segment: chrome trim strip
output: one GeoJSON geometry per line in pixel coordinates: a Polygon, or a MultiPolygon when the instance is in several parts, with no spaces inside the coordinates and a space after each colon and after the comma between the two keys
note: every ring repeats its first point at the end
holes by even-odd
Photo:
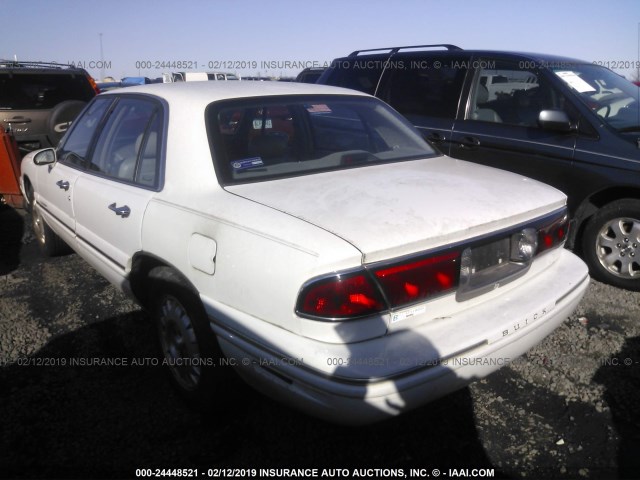
{"type": "Polygon", "coordinates": [[[82,243],[90,248],[96,252],[111,263],[116,266],[124,272],[126,270],[124,265],[119,264],[119,263],[99,249],[94,245],[88,241],[82,236],[76,235],[77,240],[82,242],[82,243]]]}

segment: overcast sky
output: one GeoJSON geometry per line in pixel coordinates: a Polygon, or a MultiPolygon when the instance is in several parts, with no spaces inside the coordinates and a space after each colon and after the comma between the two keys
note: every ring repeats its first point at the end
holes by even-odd
{"type": "Polygon", "coordinates": [[[463,48],[502,49],[558,54],[603,64],[628,77],[637,69],[639,59],[640,0],[525,0],[492,0],[476,1],[454,0],[367,0],[328,0],[320,1],[268,0],[1,0],[3,23],[0,58],[80,63],[97,79],[106,74],[117,78],[140,75],[155,78],[164,72],[184,70],[201,71],[221,70],[246,75],[293,75],[306,66],[323,65],[354,50],[392,46],[452,43],[463,48]]]}

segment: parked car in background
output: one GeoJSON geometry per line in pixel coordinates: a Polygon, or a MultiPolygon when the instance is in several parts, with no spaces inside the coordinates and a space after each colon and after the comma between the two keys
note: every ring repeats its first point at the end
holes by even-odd
{"type": "Polygon", "coordinates": [[[387,102],[419,128],[430,142],[446,155],[516,172],[552,185],[567,193],[572,226],[568,244],[585,259],[593,276],[601,281],[632,290],[640,290],[640,90],[622,77],[603,67],[579,60],[549,55],[487,51],[464,50],[452,45],[429,45],[356,51],[347,57],[336,59],[318,83],[351,88],[377,96],[387,102]]]}
{"type": "Polygon", "coordinates": [[[305,83],[315,83],[321,76],[325,69],[323,68],[309,67],[301,71],[297,76],[295,80],[296,82],[305,83]]]}
{"type": "Polygon", "coordinates": [[[174,73],[167,73],[163,74],[163,83],[168,83],[188,81],[225,81],[229,80],[234,81],[240,80],[240,78],[233,73],[219,72],[176,72],[174,73]]]}
{"type": "Polygon", "coordinates": [[[261,391],[314,415],[342,423],[368,423],[402,413],[485,376],[530,349],[563,322],[578,304],[590,280],[584,263],[564,247],[568,224],[565,195],[550,186],[515,174],[445,157],[431,148],[403,118],[378,99],[354,91],[324,86],[273,82],[198,82],[173,85],[147,85],[102,93],[87,108],[57,149],[46,149],[26,156],[22,163],[22,188],[33,208],[34,231],[44,253],[55,254],[67,243],[116,286],[131,294],[153,314],[171,380],[187,399],[213,410],[225,396],[225,361],[235,366],[242,377],[261,391]]]}
{"type": "Polygon", "coordinates": [[[274,80],[270,77],[260,76],[243,76],[242,79],[244,81],[272,81],[274,80]]]}
{"type": "Polygon", "coordinates": [[[232,73],[222,72],[208,72],[207,75],[208,76],[208,80],[225,81],[236,81],[241,79],[236,75],[232,73]]]}
{"type": "Polygon", "coordinates": [[[121,87],[127,86],[121,81],[111,81],[107,82],[98,82],[97,85],[101,92],[104,92],[118,88],[123,88],[121,87]]]}
{"type": "Polygon", "coordinates": [[[0,60],[0,128],[6,130],[10,128],[15,136],[21,156],[33,150],[55,146],[66,131],[73,120],[89,101],[100,92],[95,82],[84,69],[72,66],[52,63],[0,60]]]}

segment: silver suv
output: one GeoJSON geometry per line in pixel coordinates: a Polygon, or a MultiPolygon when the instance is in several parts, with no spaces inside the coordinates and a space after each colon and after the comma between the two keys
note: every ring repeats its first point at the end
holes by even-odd
{"type": "Polygon", "coordinates": [[[95,82],[85,70],[71,65],[37,62],[21,62],[0,60],[0,128],[12,131],[17,141],[21,156],[30,151],[57,145],[71,123],[89,101],[100,92],[95,82]]]}

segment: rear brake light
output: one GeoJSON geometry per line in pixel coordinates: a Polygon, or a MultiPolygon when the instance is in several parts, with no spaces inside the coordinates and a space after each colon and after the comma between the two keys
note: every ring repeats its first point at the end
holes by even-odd
{"type": "Polygon", "coordinates": [[[300,294],[297,310],[301,315],[331,319],[340,319],[355,318],[380,312],[387,309],[384,300],[374,283],[366,272],[361,271],[349,274],[337,274],[311,282],[304,287],[300,294]]]}
{"type": "Polygon", "coordinates": [[[447,293],[458,287],[459,277],[460,252],[456,251],[399,264],[377,268],[372,271],[379,282],[392,308],[423,301],[442,294],[447,293]]]}
{"type": "Polygon", "coordinates": [[[303,317],[337,320],[353,319],[376,314],[422,302],[457,291],[457,301],[463,301],[481,294],[497,285],[504,285],[525,273],[536,255],[562,245],[568,237],[569,219],[565,209],[557,216],[530,223],[526,228],[522,226],[482,243],[472,240],[444,253],[416,256],[391,263],[367,265],[363,268],[345,273],[338,273],[310,281],[302,289],[298,298],[296,312],[303,317]],[[461,278],[461,264],[465,264],[464,271],[461,278]]]}
{"type": "Polygon", "coordinates": [[[550,223],[541,227],[538,231],[538,245],[537,254],[541,253],[547,250],[551,249],[564,243],[568,235],[569,225],[569,218],[567,214],[565,214],[557,218],[550,223]]]}

